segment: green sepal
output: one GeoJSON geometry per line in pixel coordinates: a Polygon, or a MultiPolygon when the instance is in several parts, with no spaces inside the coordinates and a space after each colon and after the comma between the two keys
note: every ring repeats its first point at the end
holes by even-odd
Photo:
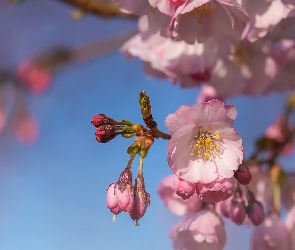
{"type": "Polygon", "coordinates": [[[139,153],[141,149],[140,148],[138,145],[134,144],[133,144],[127,148],[127,153],[132,156],[134,156],[139,153]]]}
{"type": "Polygon", "coordinates": [[[128,126],[132,126],[133,124],[131,121],[127,120],[122,120],[122,122],[123,124],[128,126]]]}
{"type": "Polygon", "coordinates": [[[134,133],[124,133],[120,135],[125,138],[130,138],[134,136],[136,134],[134,133]]]}
{"type": "Polygon", "coordinates": [[[147,156],[148,152],[148,150],[145,150],[141,149],[139,153],[139,154],[141,158],[145,158],[147,156]]]}

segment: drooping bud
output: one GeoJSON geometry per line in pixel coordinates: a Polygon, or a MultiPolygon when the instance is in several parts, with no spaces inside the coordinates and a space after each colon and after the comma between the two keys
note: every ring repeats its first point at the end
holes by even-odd
{"type": "Polygon", "coordinates": [[[144,179],[143,175],[138,175],[135,181],[134,190],[134,203],[133,208],[130,214],[131,219],[135,220],[136,222],[136,224],[134,225],[138,226],[138,220],[143,217],[145,213],[147,208],[150,204],[150,197],[149,193],[146,192],[145,187],[144,179]]]}
{"type": "Polygon", "coordinates": [[[250,191],[249,190],[247,194],[248,198],[248,206],[246,207],[246,211],[248,216],[252,223],[256,226],[260,225],[264,220],[265,219],[265,215],[262,203],[258,202],[255,198],[254,194],[250,191]]]}
{"type": "Polygon", "coordinates": [[[122,212],[122,210],[118,204],[118,202],[116,194],[117,191],[116,190],[117,183],[113,183],[111,184],[110,184],[106,191],[107,191],[107,206],[114,215],[116,215],[122,212]]]}
{"type": "Polygon", "coordinates": [[[265,215],[262,203],[255,201],[255,202],[248,205],[246,209],[247,214],[252,223],[256,226],[260,225],[264,220],[265,219],[265,215]]]}
{"type": "Polygon", "coordinates": [[[117,183],[116,190],[116,195],[118,203],[118,204],[122,210],[128,213],[130,213],[133,207],[134,201],[134,189],[132,185],[132,175],[131,171],[129,167],[126,167],[124,171],[121,174],[117,183]]]}
{"type": "Polygon", "coordinates": [[[227,198],[229,199],[220,202],[220,210],[223,216],[227,218],[229,218],[230,215],[229,214],[230,209],[232,200],[232,198],[227,198]]]}
{"type": "Polygon", "coordinates": [[[181,197],[184,200],[188,199],[192,196],[193,196],[196,191],[196,185],[195,183],[191,183],[184,180],[180,178],[175,175],[173,175],[173,179],[174,189],[177,195],[181,197]]]}
{"type": "Polygon", "coordinates": [[[103,114],[100,114],[93,116],[91,120],[91,124],[98,128],[99,127],[103,125],[114,125],[115,123],[115,121],[107,116],[103,114]]]}
{"type": "Polygon", "coordinates": [[[252,178],[252,176],[247,166],[246,166],[242,164],[241,164],[235,172],[234,175],[236,179],[237,179],[240,184],[245,185],[249,184],[252,178]]]}
{"type": "Polygon", "coordinates": [[[96,140],[101,143],[106,143],[113,139],[117,136],[116,132],[116,128],[114,126],[110,125],[103,125],[99,127],[98,127],[95,133],[96,137],[96,140]]]}
{"type": "Polygon", "coordinates": [[[232,221],[239,225],[243,223],[246,217],[246,210],[244,202],[241,198],[237,198],[232,200],[229,212],[229,216],[232,221]]]}

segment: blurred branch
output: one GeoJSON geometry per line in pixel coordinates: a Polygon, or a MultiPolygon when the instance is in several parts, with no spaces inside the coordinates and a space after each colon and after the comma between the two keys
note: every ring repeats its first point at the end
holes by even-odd
{"type": "Polygon", "coordinates": [[[100,16],[101,17],[120,17],[136,19],[138,17],[137,16],[129,14],[124,13],[119,10],[118,5],[117,3],[97,0],[57,0],[59,1],[67,3],[74,6],[79,9],[85,12],[88,12],[93,13],[100,16]]]}

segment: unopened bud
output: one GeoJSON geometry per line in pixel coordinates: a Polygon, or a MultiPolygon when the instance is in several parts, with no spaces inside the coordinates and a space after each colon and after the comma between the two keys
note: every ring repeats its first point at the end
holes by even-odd
{"type": "Polygon", "coordinates": [[[241,164],[235,172],[234,175],[236,179],[237,179],[240,184],[245,185],[249,184],[252,178],[252,176],[247,166],[246,166],[242,164],[241,164]]]}
{"type": "Polygon", "coordinates": [[[98,128],[99,127],[103,125],[114,125],[115,123],[115,121],[107,116],[103,114],[99,114],[94,116],[93,116],[91,120],[91,122],[94,126],[98,128]]]}
{"type": "Polygon", "coordinates": [[[246,209],[243,200],[240,198],[236,198],[238,199],[233,199],[231,203],[229,212],[229,216],[233,222],[240,225],[241,224],[244,222],[246,215],[246,209]]]}
{"type": "Polygon", "coordinates": [[[256,201],[252,202],[254,203],[249,203],[249,204],[246,209],[247,214],[252,223],[256,226],[260,225],[264,220],[265,218],[265,214],[263,208],[263,206],[260,202],[256,201]]]}
{"type": "Polygon", "coordinates": [[[134,198],[134,203],[133,208],[130,214],[131,219],[136,220],[136,225],[138,225],[138,220],[143,217],[145,213],[147,208],[150,204],[150,197],[149,193],[147,193],[145,189],[144,178],[142,175],[138,175],[135,181],[134,190],[135,193],[134,198]]]}
{"type": "Polygon", "coordinates": [[[117,192],[116,188],[117,184],[115,183],[111,183],[113,184],[110,184],[106,191],[107,191],[107,206],[114,215],[116,215],[122,212],[122,210],[118,203],[116,192],[117,192]]]}
{"type": "Polygon", "coordinates": [[[117,136],[116,132],[116,128],[114,126],[110,125],[103,125],[99,127],[98,127],[95,133],[96,137],[96,140],[101,143],[106,143],[113,139],[117,136]]]}

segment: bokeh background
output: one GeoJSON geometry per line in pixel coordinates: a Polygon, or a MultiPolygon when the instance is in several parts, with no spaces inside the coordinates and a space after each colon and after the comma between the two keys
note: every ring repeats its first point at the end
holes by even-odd
{"type": "MultiPolygon", "coordinates": [[[[139,91],[145,90],[151,98],[154,117],[161,130],[166,131],[164,120],[167,115],[174,112],[182,104],[195,104],[199,89],[182,89],[167,82],[148,78],[144,75],[141,63],[136,60],[127,60],[116,50],[112,52],[98,56],[79,64],[69,64],[56,73],[52,87],[42,95],[27,95],[29,107],[40,123],[40,137],[34,145],[23,145],[16,141],[8,127],[0,137],[0,250],[165,250],[173,249],[168,235],[171,228],[180,220],[166,209],[156,193],[161,179],[171,173],[166,161],[166,141],[160,139],[156,141],[144,163],[144,173],[146,181],[146,190],[150,193],[152,201],[144,218],[140,220],[140,226],[136,227],[126,214],[118,215],[115,223],[112,222],[112,215],[106,207],[106,187],[116,180],[128,161],[126,149],[134,140],[119,137],[106,144],[97,144],[94,134],[95,130],[90,123],[91,116],[100,113],[104,113],[117,120],[128,119],[134,122],[142,123],[138,102],[139,91]]],[[[87,15],[77,22],[71,18],[73,7],[54,0],[26,0],[16,4],[11,3],[6,0],[0,0],[0,68],[16,68],[19,63],[57,45],[62,45],[71,48],[112,37],[125,32],[136,30],[136,21],[119,18],[106,19],[91,15],[87,15]]],[[[283,107],[286,94],[272,94],[261,98],[239,97],[226,101],[237,106],[238,112],[236,128],[244,140],[245,155],[250,156],[255,138],[263,134],[266,127],[276,119],[283,107]]],[[[234,249],[245,250],[249,248],[250,227],[236,226],[226,221],[228,237],[227,250],[234,249]]],[[[294,156],[282,161],[287,168],[293,168],[294,156]]],[[[136,172],[138,158],[133,166],[136,172]]]]}

